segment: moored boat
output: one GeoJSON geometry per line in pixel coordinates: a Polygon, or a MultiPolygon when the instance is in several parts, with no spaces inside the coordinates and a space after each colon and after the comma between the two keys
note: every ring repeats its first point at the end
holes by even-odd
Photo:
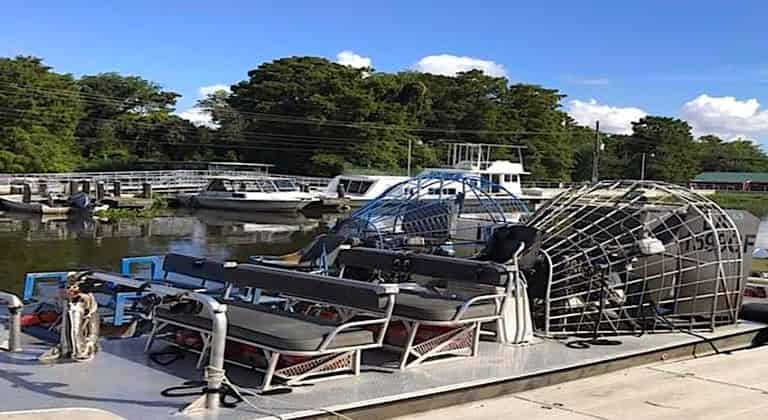
{"type": "Polygon", "coordinates": [[[255,180],[249,179],[225,178],[213,178],[204,190],[188,199],[189,204],[193,207],[234,211],[267,212],[297,212],[316,200],[310,193],[301,191],[299,187],[291,180],[278,178],[267,178],[255,180]]]}
{"type": "Polygon", "coordinates": [[[62,214],[69,214],[73,209],[72,207],[63,205],[61,206],[53,206],[40,202],[33,202],[27,203],[1,198],[0,199],[0,205],[7,210],[13,212],[37,214],[49,215],[62,214]]]}

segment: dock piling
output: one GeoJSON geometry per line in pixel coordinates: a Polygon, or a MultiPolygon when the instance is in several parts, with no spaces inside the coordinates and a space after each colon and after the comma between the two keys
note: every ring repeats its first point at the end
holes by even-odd
{"type": "Polygon", "coordinates": [[[32,192],[31,185],[27,183],[26,183],[22,185],[23,190],[22,195],[22,199],[23,203],[29,203],[33,200],[31,200],[32,196],[32,192]]]}
{"type": "Polygon", "coordinates": [[[113,191],[112,193],[113,197],[119,198],[121,195],[121,182],[119,181],[114,181],[113,184],[113,191]]]}
{"type": "Polygon", "coordinates": [[[146,183],[142,183],[142,197],[147,199],[151,199],[153,197],[152,184],[145,182],[146,183]]]}
{"type": "Polygon", "coordinates": [[[78,192],[79,189],[77,181],[70,180],[68,184],[68,188],[67,192],[69,196],[73,195],[78,192]]]}
{"type": "Polygon", "coordinates": [[[105,197],[105,189],[106,191],[105,184],[102,182],[98,182],[96,185],[96,197],[97,201],[102,201],[105,197]]]}

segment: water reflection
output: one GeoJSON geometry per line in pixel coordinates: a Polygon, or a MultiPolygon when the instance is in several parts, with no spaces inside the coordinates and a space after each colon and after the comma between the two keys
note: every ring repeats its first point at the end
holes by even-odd
{"type": "Polygon", "coordinates": [[[304,245],[336,219],[337,215],[318,215],[314,217],[298,215],[250,214],[208,211],[180,211],[168,216],[143,219],[123,219],[111,222],[88,217],[44,216],[7,213],[0,213],[0,289],[20,292],[24,272],[83,268],[118,269],[120,258],[124,256],[176,252],[216,258],[233,258],[244,259],[253,254],[277,254],[290,252],[304,245]]]}
{"type": "MultiPolygon", "coordinates": [[[[131,255],[142,255],[175,252],[221,259],[228,258],[246,259],[250,255],[273,255],[291,252],[305,245],[315,236],[336,221],[340,215],[330,214],[307,216],[301,215],[253,214],[199,210],[194,212],[179,211],[170,216],[147,219],[124,219],[114,222],[106,222],[91,218],[68,218],[64,216],[46,216],[4,213],[0,212],[0,289],[20,292],[25,272],[84,268],[118,270],[120,257],[131,255]]],[[[764,219],[760,224],[756,247],[768,248],[768,219],[764,219]]]]}

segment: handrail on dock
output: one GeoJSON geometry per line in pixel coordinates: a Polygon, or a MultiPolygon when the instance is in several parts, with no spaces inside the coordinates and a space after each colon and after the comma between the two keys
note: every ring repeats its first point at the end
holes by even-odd
{"type": "Polygon", "coordinates": [[[7,191],[14,185],[29,184],[39,191],[52,192],[57,192],[70,183],[88,182],[94,184],[103,183],[106,189],[113,188],[115,183],[120,183],[122,192],[129,192],[142,191],[143,184],[150,184],[156,192],[190,192],[200,190],[213,177],[243,177],[256,179],[269,178],[285,178],[312,187],[324,187],[330,182],[330,178],[311,177],[265,173],[257,171],[243,171],[223,169],[213,170],[171,170],[137,171],[92,172],[56,173],[26,173],[14,174],[0,173],[0,187],[7,191]]]}
{"type": "Polygon", "coordinates": [[[8,345],[8,351],[13,352],[17,352],[21,351],[21,314],[23,306],[23,303],[19,297],[12,293],[0,291],[0,302],[4,302],[7,306],[9,314],[9,323],[8,328],[9,332],[8,345]]]}

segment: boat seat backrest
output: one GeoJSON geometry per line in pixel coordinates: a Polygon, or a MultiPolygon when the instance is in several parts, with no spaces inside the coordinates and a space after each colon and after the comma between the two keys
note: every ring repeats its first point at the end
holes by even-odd
{"type": "Polygon", "coordinates": [[[509,279],[508,269],[503,265],[488,261],[477,261],[461,258],[424,254],[410,254],[409,259],[409,267],[410,273],[418,275],[456,281],[502,287],[506,286],[509,279]]]}
{"type": "Polygon", "coordinates": [[[506,287],[508,279],[508,271],[505,266],[489,261],[478,261],[460,258],[368,248],[354,248],[346,250],[342,250],[337,261],[343,266],[361,268],[406,274],[411,274],[442,279],[506,287]]]}
{"type": "Polygon", "coordinates": [[[338,265],[345,267],[351,267],[368,270],[379,270],[383,272],[400,272],[404,271],[403,264],[407,258],[407,253],[398,251],[386,250],[362,247],[354,247],[356,248],[345,249],[340,252],[337,258],[338,265]]]}
{"type": "Polygon", "coordinates": [[[200,280],[203,285],[208,281],[223,283],[230,283],[239,274],[232,271],[232,269],[225,268],[223,263],[218,261],[202,258],[179,254],[171,253],[164,256],[162,269],[167,277],[171,273],[193,278],[200,280]]]}
{"type": "Polygon", "coordinates": [[[365,282],[297,271],[249,264],[242,264],[234,269],[238,274],[231,284],[236,287],[250,287],[275,292],[302,299],[372,312],[382,312],[386,311],[392,288],[365,282]]]}

